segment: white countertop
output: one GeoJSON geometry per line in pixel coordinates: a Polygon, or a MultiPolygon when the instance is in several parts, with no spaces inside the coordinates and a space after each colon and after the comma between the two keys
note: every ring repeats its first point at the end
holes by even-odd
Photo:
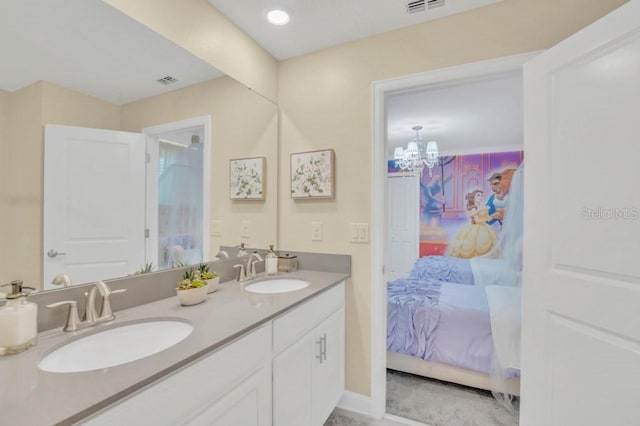
{"type": "Polygon", "coordinates": [[[243,291],[243,284],[232,281],[222,283],[217,291],[208,295],[206,302],[192,306],[181,306],[177,297],[171,297],[118,312],[114,321],[74,332],[64,332],[59,328],[40,333],[37,345],[23,353],[10,356],[0,357],[0,425],[25,425],[32,426],[62,424],[72,424],[143,387],[184,366],[189,362],[214,351],[233,340],[347,278],[349,274],[302,270],[292,273],[280,274],[279,277],[303,279],[310,282],[310,286],[293,292],[274,294],[259,294],[243,291]],[[131,321],[146,320],[151,318],[181,318],[188,321],[194,326],[194,330],[187,338],[176,345],[154,355],[114,367],[79,373],[52,373],[41,371],[37,366],[38,362],[51,351],[80,335],[96,332],[108,327],[131,321]]]}

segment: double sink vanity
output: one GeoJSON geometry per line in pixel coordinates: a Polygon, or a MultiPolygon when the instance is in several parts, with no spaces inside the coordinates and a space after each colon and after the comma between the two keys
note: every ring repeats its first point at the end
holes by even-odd
{"type": "MultiPolygon", "coordinates": [[[[56,327],[39,333],[37,345],[23,353],[0,358],[0,424],[23,425],[81,424],[100,425],[124,424],[322,425],[339,400],[344,390],[344,310],[345,282],[350,274],[350,256],[326,255],[301,254],[301,270],[268,278],[261,272],[253,281],[239,282],[230,278],[231,271],[222,274],[223,282],[204,302],[193,306],[181,306],[175,295],[121,309],[113,297],[116,319],[73,332],[64,332],[58,315],[56,327]]],[[[168,289],[176,271],[154,274],[160,288],[168,289]]],[[[232,259],[221,266],[230,269],[232,259]]],[[[123,283],[113,282],[112,287],[123,287],[123,283]]],[[[127,292],[117,298],[127,298],[127,292]]]]}

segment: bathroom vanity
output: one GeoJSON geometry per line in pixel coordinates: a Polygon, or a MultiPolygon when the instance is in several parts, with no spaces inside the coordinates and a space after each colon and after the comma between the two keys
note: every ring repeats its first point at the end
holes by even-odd
{"type": "Polygon", "coordinates": [[[81,424],[98,425],[129,424],[322,425],[339,400],[344,388],[344,311],[345,281],[349,273],[300,270],[285,276],[310,282],[308,287],[285,293],[260,294],[247,291],[245,287],[253,283],[225,282],[200,305],[182,307],[175,296],[116,312],[116,321],[76,332],[63,332],[59,328],[40,333],[37,346],[22,354],[0,358],[0,375],[2,382],[0,393],[0,410],[3,424],[22,425],[81,424]],[[85,335],[125,324],[154,320],[171,319],[185,321],[193,326],[193,331],[184,340],[156,354],[123,364],[98,370],[66,373],[45,372],[38,368],[39,361],[56,349],[85,335]]]}

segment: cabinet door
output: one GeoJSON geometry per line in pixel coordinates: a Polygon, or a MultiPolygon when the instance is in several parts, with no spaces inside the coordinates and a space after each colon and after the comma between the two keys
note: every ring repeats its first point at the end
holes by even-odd
{"type": "Polygon", "coordinates": [[[313,358],[313,341],[310,335],[306,335],[273,359],[273,421],[276,426],[300,426],[311,425],[311,398],[313,358]]]}
{"type": "Polygon", "coordinates": [[[320,339],[322,343],[321,359],[313,358],[313,375],[312,402],[313,425],[322,425],[329,416],[343,395],[344,387],[344,311],[342,307],[319,325],[313,333],[316,339],[320,339]]]}
{"type": "Polygon", "coordinates": [[[192,426],[203,426],[207,425],[222,426],[270,426],[272,417],[271,410],[271,367],[263,367],[244,381],[238,386],[223,397],[186,422],[185,424],[192,426]]]}

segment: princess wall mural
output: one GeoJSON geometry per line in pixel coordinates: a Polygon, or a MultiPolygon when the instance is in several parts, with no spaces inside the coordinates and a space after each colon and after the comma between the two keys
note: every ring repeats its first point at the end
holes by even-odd
{"type": "MultiPolygon", "coordinates": [[[[523,151],[512,151],[442,157],[440,163],[432,169],[430,177],[428,169],[423,170],[420,182],[420,257],[432,255],[445,255],[462,258],[470,258],[486,254],[493,248],[500,234],[511,182],[513,174],[523,159],[523,151]]],[[[390,161],[389,172],[395,172],[390,161]]]]}

